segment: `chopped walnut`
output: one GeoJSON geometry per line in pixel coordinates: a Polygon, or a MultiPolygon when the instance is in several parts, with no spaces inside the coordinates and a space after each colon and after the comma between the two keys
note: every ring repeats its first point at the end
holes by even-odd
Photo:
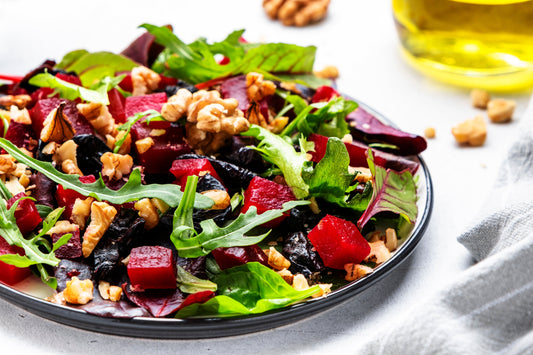
{"type": "Polygon", "coordinates": [[[322,69],[323,70],[318,71],[314,71],[315,76],[326,79],[337,79],[339,76],[339,72],[337,67],[333,66],[327,66],[322,69]]]}
{"type": "Polygon", "coordinates": [[[386,246],[383,240],[380,240],[375,242],[369,243],[371,250],[369,254],[365,259],[365,261],[373,262],[377,264],[378,265],[390,259],[391,255],[390,251],[389,250],[386,246]]]}
{"type": "Polygon", "coordinates": [[[62,305],[66,305],[66,302],[62,291],[58,293],[54,293],[54,294],[50,296],[45,298],[46,301],[56,304],[62,305]]]}
{"type": "Polygon", "coordinates": [[[83,174],[76,164],[76,163],[69,159],[66,160],[61,163],[61,168],[65,174],[78,175],[82,176],[83,174]]]}
{"type": "Polygon", "coordinates": [[[288,269],[291,265],[290,261],[287,259],[278,251],[273,247],[268,248],[270,249],[264,250],[265,254],[267,254],[268,258],[268,265],[272,267],[274,269],[280,271],[278,270],[288,269]]]}
{"type": "Polygon", "coordinates": [[[1,154],[0,157],[0,175],[9,174],[16,171],[17,166],[15,160],[11,155],[5,154],[1,154]]]}
{"type": "Polygon", "coordinates": [[[64,106],[65,108],[65,103],[61,103],[58,107],[51,111],[43,123],[43,128],[40,135],[40,139],[44,142],[64,142],[74,137],[75,131],[69,119],[63,112],[64,106]]]}
{"type": "Polygon", "coordinates": [[[281,269],[283,270],[276,271],[284,280],[286,282],[290,285],[292,285],[294,276],[288,269],[281,269]]]}
{"type": "Polygon", "coordinates": [[[145,198],[138,201],[134,204],[134,208],[139,212],[139,216],[144,219],[145,223],[144,228],[148,230],[153,228],[158,225],[159,221],[159,216],[155,206],[149,198],[145,198]]]}
{"type": "Polygon", "coordinates": [[[131,73],[131,77],[133,89],[132,95],[136,96],[148,94],[152,92],[157,89],[161,80],[160,75],[148,68],[143,66],[132,68],[131,73]]]}
{"type": "Polygon", "coordinates": [[[114,119],[109,111],[107,106],[100,103],[91,102],[89,103],[83,103],[77,104],[77,109],[89,122],[96,131],[103,136],[111,135],[112,136],[116,136],[116,124],[114,119]]]}
{"type": "Polygon", "coordinates": [[[55,163],[61,167],[64,173],[70,174],[74,174],[83,175],[77,164],[77,160],[76,155],[77,144],[72,140],[68,140],[60,145],[54,142],[48,143],[45,149],[53,152],[52,158],[55,163]]]}
{"type": "Polygon", "coordinates": [[[100,281],[98,286],[98,290],[101,297],[105,300],[110,300],[116,302],[117,302],[121,299],[122,293],[122,288],[118,286],[113,286],[109,284],[109,282],[104,281],[100,281]]]}
{"type": "Polygon", "coordinates": [[[14,106],[20,109],[22,109],[26,107],[32,100],[30,96],[28,95],[23,94],[21,95],[8,95],[0,96],[0,106],[5,106],[3,107],[9,108],[14,106]]]}
{"type": "Polygon", "coordinates": [[[397,235],[395,229],[391,228],[387,228],[385,232],[385,244],[389,251],[393,251],[397,249],[398,245],[398,240],[397,235]]]}
{"type": "Polygon", "coordinates": [[[316,284],[318,285],[320,290],[316,293],[311,296],[313,298],[324,297],[328,295],[331,291],[332,284],[316,284]]]}
{"type": "Polygon", "coordinates": [[[78,225],[70,223],[69,221],[64,220],[60,220],[55,223],[55,225],[48,231],[47,235],[58,234],[65,234],[74,232],[78,230],[80,230],[79,229],[78,225]]]}
{"type": "Polygon", "coordinates": [[[371,181],[372,181],[372,174],[369,168],[363,167],[349,167],[349,172],[352,174],[357,173],[354,179],[354,181],[360,182],[361,183],[365,183],[371,181]]]}
{"type": "Polygon", "coordinates": [[[297,26],[302,27],[321,20],[326,16],[330,0],[263,0],[263,6],[268,16],[272,19],[278,19],[286,26],[297,26]]]}
{"type": "Polygon", "coordinates": [[[301,291],[305,290],[309,288],[309,285],[307,280],[304,275],[300,274],[296,274],[293,278],[292,286],[295,290],[300,291],[301,291]]]}
{"type": "Polygon", "coordinates": [[[9,175],[6,177],[4,177],[5,179],[4,183],[6,187],[11,194],[14,195],[19,194],[17,193],[25,192],[25,186],[21,184],[21,183],[17,177],[13,175],[9,175]]]}
{"type": "Polygon", "coordinates": [[[16,106],[11,106],[10,110],[6,111],[0,110],[0,115],[4,117],[5,119],[13,121],[19,123],[29,125],[32,123],[31,117],[28,110],[26,108],[20,109],[16,106]]]}
{"type": "Polygon", "coordinates": [[[16,163],[16,161],[13,157],[8,154],[0,154],[0,178],[4,183],[9,191],[14,195],[15,195],[21,192],[25,192],[30,183],[29,176],[31,176],[31,172],[28,167],[24,164],[20,163],[16,163]]]}
{"type": "Polygon", "coordinates": [[[155,208],[161,212],[161,213],[165,213],[170,207],[169,205],[162,200],[158,198],[154,198],[150,199],[155,208]]]}
{"type": "Polygon", "coordinates": [[[93,202],[91,205],[91,215],[90,213],[91,220],[83,236],[82,249],[83,255],[86,259],[90,255],[105,232],[109,227],[117,212],[117,210],[113,207],[104,202],[93,202]]]}
{"type": "Polygon", "coordinates": [[[424,131],[424,136],[429,139],[432,139],[436,137],[436,131],[434,127],[427,127],[424,131]]]}
{"type": "Polygon", "coordinates": [[[230,204],[230,199],[231,201],[229,194],[224,190],[209,190],[201,192],[201,194],[206,196],[212,199],[214,202],[213,206],[210,208],[213,210],[219,210],[226,209],[230,204]]]}
{"type": "Polygon", "coordinates": [[[90,215],[91,211],[91,205],[94,200],[94,197],[88,197],[84,199],[76,198],[73,206],[70,220],[80,227],[80,230],[84,228],[87,220],[90,215]]]}
{"type": "Polygon", "coordinates": [[[124,140],[117,153],[120,154],[129,154],[131,150],[131,146],[132,142],[131,135],[126,131],[121,130],[117,132],[115,136],[114,136],[110,134],[106,135],[106,144],[110,149],[114,149],[117,142],[125,136],[127,137],[124,140]]]}
{"type": "Polygon", "coordinates": [[[274,95],[276,89],[276,85],[271,80],[265,80],[263,75],[255,72],[251,72],[246,75],[246,81],[247,95],[250,101],[254,101],[257,102],[262,100],[268,96],[274,95]]]}
{"type": "Polygon", "coordinates": [[[171,122],[175,122],[187,113],[188,108],[192,101],[192,94],[189,90],[182,88],[177,91],[175,95],[171,96],[166,103],[162,106],[161,113],[164,119],[171,122]]]}
{"type": "Polygon", "coordinates": [[[147,151],[155,144],[154,140],[150,137],[147,137],[136,141],[135,143],[137,150],[138,153],[141,154],[145,153],[147,151]]]}
{"type": "Polygon", "coordinates": [[[502,123],[511,121],[516,106],[516,102],[514,100],[498,99],[493,99],[488,102],[487,109],[487,114],[491,122],[498,123],[502,123]]]}
{"type": "Polygon", "coordinates": [[[347,281],[352,281],[357,280],[373,272],[373,269],[367,266],[359,264],[355,264],[351,263],[345,265],[344,268],[347,273],[345,277],[346,282],[347,281]]]}
{"type": "Polygon", "coordinates": [[[86,304],[93,299],[93,284],[90,279],[84,280],[79,280],[75,275],[71,280],[66,282],[66,287],[63,293],[64,298],[68,303],[82,305],[86,304]]]}
{"type": "Polygon", "coordinates": [[[452,128],[452,133],[459,144],[464,144],[472,146],[479,146],[483,145],[486,139],[487,133],[486,123],[481,115],[477,115],[474,119],[465,121],[459,124],[452,128]]]}
{"type": "Polygon", "coordinates": [[[478,89],[473,89],[471,92],[471,100],[472,106],[477,108],[486,109],[488,104],[490,100],[490,95],[486,90],[478,89]]]}
{"type": "Polygon", "coordinates": [[[110,180],[119,180],[130,173],[133,167],[133,158],[129,155],[115,154],[117,153],[106,152],[99,158],[103,165],[102,168],[102,175],[109,177],[110,180]]]}

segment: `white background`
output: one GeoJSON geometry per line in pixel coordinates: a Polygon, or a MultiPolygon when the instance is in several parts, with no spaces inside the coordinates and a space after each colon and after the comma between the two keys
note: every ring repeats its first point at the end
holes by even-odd
{"type": "Polygon", "coordinates": [[[335,64],[340,70],[339,88],[376,109],[405,130],[419,134],[428,126],[436,127],[437,138],[429,141],[427,151],[422,154],[432,175],[434,186],[434,210],[427,232],[411,257],[387,277],[366,291],[343,304],[319,315],[295,324],[259,333],[229,338],[187,341],[152,340],[117,337],[80,330],[42,319],[0,300],[0,353],[62,354],[72,353],[83,354],[250,353],[322,353],[337,350],[346,354],[355,345],[379,334],[383,325],[398,317],[408,316],[410,310],[452,280],[472,263],[472,258],[455,239],[467,223],[474,219],[477,209],[489,195],[500,162],[517,132],[521,113],[525,110],[531,92],[501,96],[515,99],[518,103],[514,121],[504,125],[489,124],[486,144],[479,148],[464,148],[456,145],[450,131],[454,124],[473,117],[480,112],[470,106],[468,90],[454,88],[431,81],[409,67],[402,59],[395,31],[390,4],[387,0],[374,1],[332,0],[326,20],[317,25],[303,28],[288,28],[266,18],[260,0],[128,1],[58,1],[0,0],[0,73],[22,75],[48,58],[60,60],[63,55],[73,49],[84,48],[90,51],[107,50],[119,52],[142,32],[137,26],[146,22],[158,25],[172,24],[179,37],[187,43],[203,35],[211,42],[221,40],[234,29],[246,29],[245,37],[251,41],[285,42],[318,46],[316,69],[335,64]]]}

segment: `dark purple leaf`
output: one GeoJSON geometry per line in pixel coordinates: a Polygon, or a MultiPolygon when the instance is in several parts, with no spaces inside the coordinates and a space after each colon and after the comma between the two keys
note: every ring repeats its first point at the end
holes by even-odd
{"type": "MultiPolygon", "coordinates": [[[[144,66],[151,67],[157,57],[163,49],[163,47],[155,42],[155,36],[147,32],[140,36],[130,44],[127,48],[123,50],[121,54],[144,66]]],[[[167,25],[170,30],[171,26],[167,25]]]]}
{"type": "Polygon", "coordinates": [[[124,292],[128,299],[135,304],[147,310],[155,317],[164,317],[177,311],[185,298],[184,294],[179,289],[159,290],[146,290],[142,292],[132,292],[129,284],[124,284],[123,287],[124,292]]]}

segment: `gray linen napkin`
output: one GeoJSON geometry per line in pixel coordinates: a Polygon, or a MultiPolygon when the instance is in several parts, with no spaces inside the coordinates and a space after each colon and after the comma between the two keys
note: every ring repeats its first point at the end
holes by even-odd
{"type": "Polygon", "coordinates": [[[380,338],[374,339],[359,349],[357,353],[378,354],[533,354],[533,98],[522,120],[522,132],[510,149],[497,177],[497,183],[476,220],[458,239],[471,253],[478,263],[465,271],[447,288],[438,292],[435,297],[421,305],[406,319],[397,320],[388,331],[380,331],[380,338]]]}

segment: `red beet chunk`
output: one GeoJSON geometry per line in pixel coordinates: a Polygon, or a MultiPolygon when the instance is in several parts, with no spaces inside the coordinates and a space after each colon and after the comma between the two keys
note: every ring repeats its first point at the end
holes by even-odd
{"type": "MultiPolygon", "coordinates": [[[[256,176],[251,181],[244,194],[244,204],[241,212],[244,213],[252,206],[256,206],[258,215],[270,210],[275,209],[281,209],[285,202],[292,201],[296,199],[294,196],[291,188],[287,186],[279,184],[270,180],[256,176]]],[[[263,226],[269,228],[274,228],[280,224],[289,214],[287,213],[282,216],[264,224],[263,226]]]]}
{"type": "Polygon", "coordinates": [[[115,74],[120,75],[126,75],[119,84],[119,86],[121,89],[130,93],[133,91],[133,85],[131,77],[131,72],[120,72],[115,74]]]}
{"type": "Polygon", "coordinates": [[[188,176],[202,176],[208,173],[219,181],[222,181],[216,171],[211,164],[208,159],[202,158],[200,159],[181,159],[175,160],[172,164],[170,171],[176,178],[182,189],[183,190],[185,186],[188,176]]]}
{"type": "Polygon", "coordinates": [[[15,145],[20,148],[24,148],[33,153],[35,153],[37,146],[37,142],[36,137],[31,124],[25,124],[13,121],[9,123],[8,129],[6,133],[5,138],[11,142],[15,145]]]}
{"type": "Polygon", "coordinates": [[[108,109],[113,118],[114,118],[116,123],[123,123],[126,121],[125,106],[125,98],[115,87],[108,92],[108,96],[110,103],[108,106],[108,109]]]}
{"type": "Polygon", "coordinates": [[[80,80],[78,76],[70,74],[62,73],[60,72],[55,75],[55,77],[61,80],[80,86],[82,86],[81,80],[80,80]]]}
{"type": "MultiPolygon", "coordinates": [[[[34,201],[30,199],[22,199],[18,204],[14,213],[17,224],[22,234],[26,234],[30,232],[36,228],[42,220],[39,214],[35,205],[34,201]]],[[[22,198],[26,196],[25,193],[22,192],[10,198],[7,202],[7,207],[10,208],[14,205],[15,202],[22,198]]]]}
{"type": "MultiPolygon", "coordinates": [[[[61,185],[57,185],[56,194],[56,200],[59,207],[66,207],[62,215],[63,218],[70,218],[72,211],[73,206],[77,198],[85,199],[86,197],[75,191],[70,189],[66,189],[61,185]]],[[[84,176],[80,176],[79,180],[83,183],[92,183],[96,181],[96,178],[92,175],[88,175],[84,176]]]]}
{"type": "MultiPolygon", "coordinates": [[[[419,164],[406,158],[381,151],[380,150],[372,149],[375,165],[391,169],[399,172],[407,169],[414,175],[418,169],[419,164]]],[[[355,141],[354,142],[345,144],[350,157],[350,166],[357,167],[368,167],[367,154],[369,147],[365,144],[355,141]]],[[[328,137],[316,134],[311,134],[308,139],[315,143],[315,149],[313,152],[309,152],[312,156],[312,162],[319,162],[324,156],[326,152],[328,137]]]]}
{"type": "Polygon", "coordinates": [[[341,95],[333,88],[329,86],[321,86],[316,89],[315,93],[311,99],[312,103],[323,102],[328,102],[332,99],[341,95]]]}
{"type": "MultiPolygon", "coordinates": [[[[82,248],[79,227],[74,231],[70,232],[72,236],[67,243],[59,248],[55,252],[55,257],[62,259],[74,259],[78,258],[82,256],[82,248]]],[[[55,244],[61,237],[68,233],[52,233],[52,240],[55,244]]]]}
{"type": "Polygon", "coordinates": [[[130,279],[131,284],[134,288],[147,289],[174,289],[177,287],[176,274],[176,265],[174,259],[172,250],[161,246],[143,246],[132,249],[127,268],[128,275],[130,279]]]}
{"type": "Polygon", "coordinates": [[[214,249],[211,253],[215,259],[219,267],[223,270],[240,265],[250,262],[259,262],[268,267],[268,257],[259,246],[255,245],[239,247],[220,248],[214,249]]]}
{"type": "MultiPolygon", "coordinates": [[[[32,274],[28,267],[24,268],[19,268],[9,264],[0,261],[0,282],[5,283],[9,285],[13,285],[21,281],[32,274]]],[[[9,245],[0,235],[0,255],[13,254],[25,255],[24,250],[19,247],[9,245]]]]}
{"type": "Polygon", "coordinates": [[[323,261],[325,266],[336,269],[343,269],[345,264],[350,263],[360,263],[370,252],[370,247],[368,243],[358,230],[355,224],[340,218],[329,215],[327,215],[308,233],[308,238],[317,251],[323,261]]]}
{"type": "Polygon", "coordinates": [[[126,118],[130,117],[136,114],[136,113],[143,112],[147,110],[155,110],[160,112],[163,104],[167,102],[167,97],[165,93],[157,93],[153,94],[127,97],[125,101],[125,112],[126,118]]]}
{"type": "Polygon", "coordinates": [[[75,129],[76,135],[89,134],[94,134],[94,131],[92,127],[85,117],[78,112],[75,102],[63,99],[55,98],[50,98],[48,99],[44,99],[37,102],[30,112],[33,129],[37,136],[39,136],[43,128],[43,122],[51,111],[58,107],[61,102],[65,102],[66,104],[63,111],[68,118],[74,129],[75,129]]]}
{"type": "Polygon", "coordinates": [[[145,172],[149,174],[167,174],[172,165],[173,161],[179,156],[191,152],[190,148],[187,144],[184,139],[185,132],[184,127],[165,121],[152,121],[149,125],[144,122],[134,125],[131,130],[133,142],[148,137],[152,138],[154,145],[144,152],[138,152],[136,144],[135,147],[140,165],[145,166],[145,172]]]}

